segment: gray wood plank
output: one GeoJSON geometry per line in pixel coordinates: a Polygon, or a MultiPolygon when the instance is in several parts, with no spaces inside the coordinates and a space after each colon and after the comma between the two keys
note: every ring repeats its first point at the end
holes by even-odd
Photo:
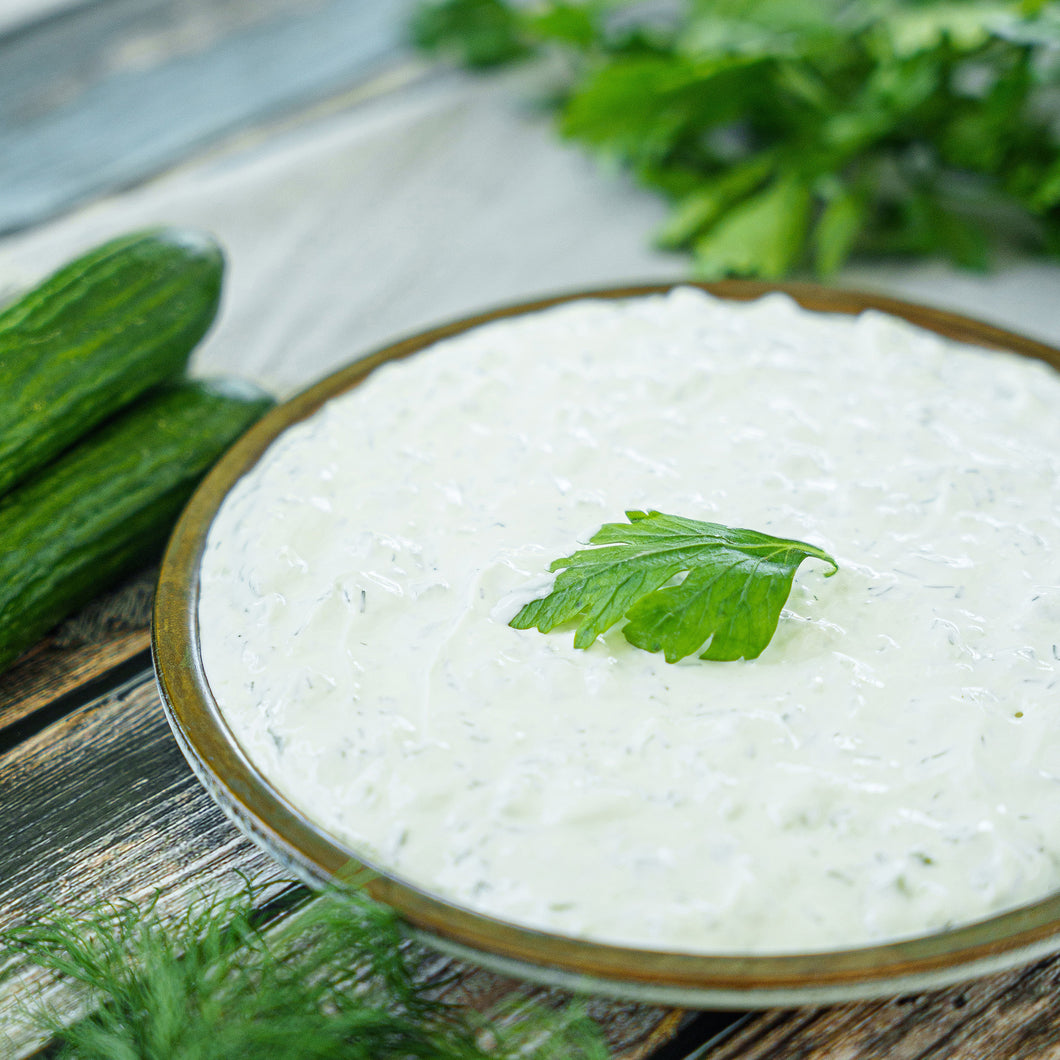
{"type": "Polygon", "coordinates": [[[0,35],[23,29],[68,10],[98,0],[0,0],[0,35]]]}
{"type": "MultiPolygon", "coordinates": [[[[193,777],[169,732],[149,673],[138,680],[64,719],[0,756],[0,928],[36,918],[54,903],[73,910],[100,899],[127,898],[140,901],[162,894],[162,908],[178,912],[202,892],[227,895],[240,885],[234,869],[263,880],[280,877],[278,867],[232,826],[193,777]]],[[[0,1056],[22,1055],[42,1040],[20,1009],[23,1002],[54,1004],[64,1011],[76,1011],[76,997],[67,989],[27,976],[18,995],[0,997],[0,1056]],[[39,998],[34,991],[47,987],[39,998]]]]}
{"type": "Polygon", "coordinates": [[[78,7],[0,38],[0,234],[31,226],[92,197],[140,182],[232,132],[349,88],[402,55],[406,0],[108,0],[78,7]]]}

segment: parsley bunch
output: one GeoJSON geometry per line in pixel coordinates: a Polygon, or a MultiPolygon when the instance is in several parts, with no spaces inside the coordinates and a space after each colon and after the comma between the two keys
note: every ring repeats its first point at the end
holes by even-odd
{"type": "Polygon", "coordinates": [[[570,72],[557,106],[561,133],[626,166],[640,182],[666,195],[673,208],[658,241],[663,247],[691,251],[699,277],[750,276],[773,278],[810,267],[820,275],[833,274],[851,254],[941,255],[964,267],[985,268],[999,242],[1060,257],[1060,4],[1052,0],[740,0],[595,0],[519,3],[500,0],[443,0],[419,6],[411,27],[417,45],[473,68],[484,68],[549,51],[560,51],[570,72]]]}

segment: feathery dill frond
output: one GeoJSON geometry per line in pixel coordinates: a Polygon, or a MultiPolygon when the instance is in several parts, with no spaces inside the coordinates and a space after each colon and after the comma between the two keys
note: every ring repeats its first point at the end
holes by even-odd
{"type": "Polygon", "coordinates": [[[95,1009],[69,1027],[47,1009],[39,1016],[43,1027],[55,1036],[58,1060],[224,1060],[244,1056],[283,1060],[491,1060],[501,1057],[577,1060],[605,1060],[607,1052],[596,1024],[575,1010],[531,1012],[505,1028],[448,1003],[417,977],[406,934],[397,915],[356,891],[328,893],[312,899],[274,925],[259,925],[256,909],[262,890],[249,882],[242,891],[227,899],[202,899],[175,921],[166,921],[152,902],[144,908],[130,901],[111,902],[77,916],[57,910],[38,924],[21,926],[0,937],[0,967],[15,952],[44,970],[76,980],[90,990],[95,1009]]]}

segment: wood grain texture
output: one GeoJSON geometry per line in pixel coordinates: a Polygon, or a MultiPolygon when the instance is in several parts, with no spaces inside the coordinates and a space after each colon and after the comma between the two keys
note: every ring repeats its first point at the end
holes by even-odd
{"type": "Polygon", "coordinates": [[[24,31],[35,24],[64,11],[92,2],[92,0],[6,0],[0,6],[0,35],[18,31],[24,31]]]}
{"type": "Polygon", "coordinates": [[[138,182],[232,132],[350,87],[395,57],[403,40],[405,3],[366,0],[97,0],[0,38],[0,187],[0,231],[12,231],[40,222],[80,202],[138,182]]]}
{"type": "Polygon", "coordinates": [[[46,638],[24,654],[10,669],[0,674],[0,746],[4,737],[38,713],[52,708],[60,697],[71,696],[148,650],[150,642],[151,605],[158,568],[153,567],[135,575],[61,624],[46,638]]]}
{"type": "MultiPolygon", "coordinates": [[[[0,929],[35,920],[55,904],[73,911],[103,899],[126,898],[141,902],[157,896],[162,914],[176,915],[203,894],[228,895],[243,886],[237,871],[278,887],[286,881],[279,867],[231,825],[191,773],[168,729],[150,672],[143,673],[123,687],[70,714],[0,755],[0,929]]],[[[43,1004],[72,1019],[82,1010],[82,995],[69,985],[27,970],[13,985],[0,986],[0,1056],[23,1057],[43,1043],[43,1038],[29,1015],[43,1004]]],[[[682,1012],[598,999],[589,1001],[589,1012],[599,1021],[618,1060],[640,1060],[675,1032],[684,1017],[682,1012]]],[[[556,1005],[571,999],[567,994],[541,990],[419,949],[424,966],[451,979],[447,992],[459,1003],[487,1009],[516,999],[556,1005]]]]}
{"type": "MultiPolygon", "coordinates": [[[[269,858],[246,842],[208,799],[186,766],[163,719],[150,674],[136,682],[63,719],[7,752],[0,761],[0,928],[36,918],[54,903],[73,910],[100,899],[124,897],[143,901],[159,891],[166,909],[181,909],[203,890],[224,895],[240,884],[235,868],[264,879],[279,875],[269,858]]],[[[0,1026],[6,1031],[11,1049],[24,1050],[40,1039],[18,1015],[16,999],[0,997],[0,1026]]],[[[58,1004],[64,992],[50,990],[45,999],[58,1004]]]]}
{"type": "Polygon", "coordinates": [[[885,1057],[890,1060],[1016,1060],[1060,1057],[1060,957],[943,990],[885,1000],[813,1009],[774,1010],[753,1016],[724,1043],[702,1054],[702,1060],[775,1060],[827,1060],[885,1057]]]}

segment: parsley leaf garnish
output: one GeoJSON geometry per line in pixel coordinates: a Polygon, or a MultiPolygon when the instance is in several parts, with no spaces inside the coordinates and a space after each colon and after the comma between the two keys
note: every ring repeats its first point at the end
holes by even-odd
{"type": "Polygon", "coordinates": [[[605,523],[589,542],[604,547],[578,550],[573,555],[555,560],[549,570],[560,572],[549,595],[525,605],[508,624],[517,629],[537,628],[543,633],[578,617],[574,647],[587,649],[599,635],[625,617],[624,635],[633,646],[652,652],[662,651],[670,664],[696,652],[710,639],[700,658],[717,661],[756,658],[771,641],[798,568],[805,559],[816,558],[832,566],[826,577],[838,571],[836,560],[816,546],[754,531],[650,511],[627,511],[628,524],[605,523]],[[687,575],[677,584],[667,584],[682,572],[687,575]]]}

